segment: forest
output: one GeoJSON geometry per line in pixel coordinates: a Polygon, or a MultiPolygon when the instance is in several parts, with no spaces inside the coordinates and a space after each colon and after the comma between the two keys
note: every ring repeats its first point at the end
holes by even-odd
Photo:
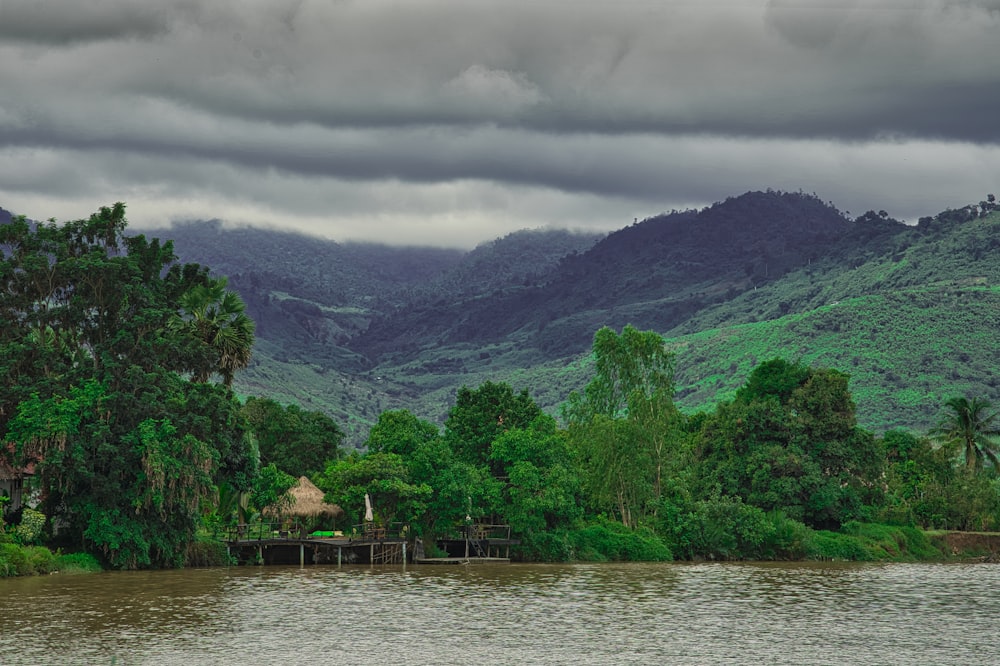
{"type": "Polygon", "coordinates": [[[206,266],[178,261],[171,243],[126,233],[125,206],[117,203],[82,221],[35,223],[21,217],[0,226],[0,311],[4,320],[0,336],[0,472],[23,474],[28,505],[0,512],[0,575],[53,570],[82,553],[103,567],[130,569],[183,566],[218,548],[221,531],[280,502],[298,476],[307,476],[346,512],[338,527],[360,523],[367,493],[378,523],[403,523],[429,543],[469,521],[509,524],[521,544],[514,555],[524,561],[720,559],[920,559],[946,556],[932,544],[933,530],[992,531],[1000,526],[998,415],[984,395],[953,396],[941,404],[935,427],[923,432],[895,429],[876,435],[858,425],[848,375],[842,370],[775,357],[755,364],[733,396],[701,411],[678,408],[676,378],[685,361],[656,331],[601,326],[593,336],[589,380],[566,396],[557,416],[543,410],[528,390],[492,380],[458,389],[442,427],[401,408],[381,411],[360,449],[345,447],[343,427],[325,414],[265,396],[241,396],[233,391],[234,378],[252,363],[256,329],[240,296],[206,266]]]}

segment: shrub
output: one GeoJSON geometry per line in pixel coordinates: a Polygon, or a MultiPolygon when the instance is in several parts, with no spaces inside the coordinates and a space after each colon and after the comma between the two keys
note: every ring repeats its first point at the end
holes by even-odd
{"type": "Polygon", "coordinates": [[[822,530],[814,532],[806,545],[806,555],[809,559],[824,560],[869,561],[875,559],[873,555],[865,546],[861,539],[856,536],[822,530]]]}
{"type": "Polygon", "coordinates": [[[227,551],[226,545],[221,541],[206,539],[191,542],[185,552],[184,565],[188,567],[205,567],[226,566],[232,563],[232,559],[227,551]]]}
{"type": "Polygon", "coordinates": [[[788,517],[780,510],[765,512],[760,508],[744,503],[741,498],[722,496],[695,502],[679,497],[660,502],[657,513],[657,532],[663,536],[675,556],[686,559],[726,559],[797,560],[805,558],[812,530],[801,522],[788,517]]]}
{"type": "Polygon", "coordinates": [[[12,543],[0,543],[0,577],[24,576],[49,573],[55,570],[56,557],[47,548],[36,546],[22,546],[12,543]]]}
{"type": "Polygon", "coordinates": [[[667,544],[647,528],[639,528],[631,529],[613,521],[604,521],[569,533],[568,538],[572,549],[573,559],[592,561],[669,561],[674,558],[667,544]]]}
{"type": "Polygon", "coordinates": [[[514,553],[521,559],[525,561],[550,562],[564,562],[572,559],[572,549],[567,532],[563,530],[553,530],[544,532],[533,532],[524,535],[521,545],[514,548],[514,553]]]}
{"type": "Polygon", "coordinates": [[[21,547],[12,543],[0,543],[0,577],[9,577],[27,575],[28,565],[28,561],[26,555],[21,547]]]}
{"type": "Polygon", "coordinates": [[[56,555],[56,565],[55,570],[61,573],[82,573],[97,572],[102,570],[100,563],[94,556],[88,553],[69,553],[56,555]]]}
{"type": "Polygon", "coordinates": [[[38,575],[42,575],[51,573],[57,570],[57,557],[48,548],[40,546],[26,546],[22,548],[26,553],[29,566],[31,573],[38,575]]]}
{"type": "Polygon", "coordinates": [[[22,512],[20,523],[12,528],[12,533],[15,541],[24,545],[30,545],[36,543],[42,532],[46,519],[45,514],[30,508],[24,508],[22,512]]]}

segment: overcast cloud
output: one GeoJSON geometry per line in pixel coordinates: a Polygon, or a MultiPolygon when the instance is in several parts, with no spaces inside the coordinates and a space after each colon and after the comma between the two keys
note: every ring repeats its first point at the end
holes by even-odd
{"type": "Polygon", "coordinates": [[[907,220],[980,200],[1000,184],[1000,0],[921,0],[551,1],[209,0],[48,2],[0,0],[0,207],[37,218],[78,219],[113,201],[127,201],[132,227],[161,225],[173,219],[208,219],[302,230],[332,238],[469,246],[518,229],[548,225],[607,231],[670,209],[705,205],[748,190],[769,188],[812,192],[855,215],[875,207],[907,220]]]}

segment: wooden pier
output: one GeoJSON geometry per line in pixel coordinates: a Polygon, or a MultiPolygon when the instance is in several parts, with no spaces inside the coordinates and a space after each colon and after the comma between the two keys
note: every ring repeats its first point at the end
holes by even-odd
{"type": "Polygon", "coordinates": [[[396,564],[407,562],[407,537],[401,530],[362,527],[348,532],[316,532],[308,533],[304,530],[278,530],[274,524],[262,523],[237,526],[226,539],[227,551],[239,564],[396,564]]]}
{"type": "Polygon", "coordinates": [[[511,538],[510,525],[471,524],[461,527],[457,536],[436,539],[438,548],[447,554],[442,557],[424,557],[420,546],[414,548],[414,563],[423,564],[486,564],[509,563],[510,546],[520,544],[519,540],[511,538]]]}
{"type": "Polygon", "coordinates": [[[509,563],[509,548],[521,542],[510,537],[510,527],[506,525],[464,525],[456,536],[437,539],[437,547],[446,554],[441,557],[425,557],[422,544],[418,540],[414,548],[408,550],[409,538],[403,527],[385,528],[368,525],[356,526],[348,532],[308,532],[303,529],[285,530],[279,524],[263,522],[249,525],[240,525],[230,531],[225,541],[228,554],[239,564],[279,564],[304,566],[308,564],[403,564],[407,562],[418,564],[490,564],[509,563]]]}

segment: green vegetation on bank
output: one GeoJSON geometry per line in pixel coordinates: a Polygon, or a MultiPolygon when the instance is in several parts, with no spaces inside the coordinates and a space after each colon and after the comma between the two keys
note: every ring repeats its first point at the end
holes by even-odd
{"type": "Polygon", "coordinates": [[[604,327],[594,338],[594,375],[583,392],[571,394],[563,411],[564,428],[539,408],[525,390],[517,394],[508,384],[485,382],[477,389],[462,388],[442,431],[404,410],[383,412],[370,434],[367,451],[330,464],[314,481],[359,521],[364,494],[371,496],[376,520],[405,522],[428,541],[467,521],[509,524],[522,543],[516,555],[528,561],[715,559],[827,559],[908,561],[946,558],[955,554],[929,538],[924,530],[996,530],[1000,525],[1000,480],[991,456],[997,451],[996,415],[983,399],[948,401],[935,431],[924,437],[898,430],[878,437],[858,426],[846,373],[776,358],[759,364],[730,400],[719,403],[714,410],[686,415],[673,404],[675,357],[659,335],[626,327],[620,334],[604,327]]]}
{"type": "MultiPolygon", "coordinates": [[[[229,529],[281,510],[298,475],[308,477],[346,512],[339,525],[361,523],[368,496],[378,524],[402,523],[429,544],[471,522],[509,525],[521,543],[514,555],[524,561],[716,559],[939,559],[952,554],[923,530],[997,530],[1000,526],[997,416],[984,391],[940,398],[936,426],[924,435],[896,429],[877,435],[859,426],[848,368],[802,352],[789,361],[762,344],[760,353],[725,370],[733,389],[709,408],[681,410],[678,397],[701,389],[683,380],[688,363],[711,364],[658,332],[601,327],[594,336],[591,361],[563,364],[568,386],[558,421],[529,392],[492,379],[438,397],[448,413],[442,427],[402,409],[374,412],[364,449],[343,456],[344,429],[329,416],[265,397],[237,398],[230,386],[250,363],[255,330],[239,298],[204,266],[178,263],[169,243],[124,236],[124,208],[119,204],[78,222],[34,225],[21,217],[0,228],[0,311],[4,325],[0,331],[0,470],[30,470],[24,491],[29,507],[10,512],[0,528],[0,576],[104,566],[135,568],[225,564],[219,537],[229,529]]],[[[772,345],[783,328],[812,326],[817,349],[825,349],[824,326],[846,326],[842,317],[822,325],[810,319],[836,308],[857,307],[856,334],[876,347],[905,347],[905,340],[879,338],[884,309],[868,308],[880,295],[769,321],[772,345]]],[[[997,294],[989,285],[953,292],[973,317],[991,316],[974,308],[997,294]]],[[[942,328],[941,354],[983,354],[983,363],[994,363],[988,349],[957,345],[942,328]]],[[[916,317],[920,304],[910,292],[892,307],[916,317]]],[[[470,348],[468,357],[486,363],[491,352],[470,348]]]]}

